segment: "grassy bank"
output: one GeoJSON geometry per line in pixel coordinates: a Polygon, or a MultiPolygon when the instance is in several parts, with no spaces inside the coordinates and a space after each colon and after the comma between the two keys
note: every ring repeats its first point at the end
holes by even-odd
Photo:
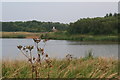
{"type": "Polygon", "coordinates": [[[49,39],[62,40],[70,40],[83,41],[92,41],[93,42],[94,41],[101,42],[105,41],[103,42],[118,42],[118,36],[114,35],[84,35],[80,34],[74,35],[67,34],[66,32],[54,32],[56,33],[51,33],[47,34],[47,35],[49,39]]]}
{"type": "Polygon", "coordinates": [[[41,34],[40,33],[36,33],[28,32],[0,32],[0,35],[3,35],[0,37],[5,38],[28,38],[37,37],[41,34]]]}
{"type": "Polygon", "coordinates": [[[48,35],[47,36],[47,38],[52,39],[57,40],[68,40],[83,41],[87,41],[96,42],[94,41],[99,42],[118,42],[118,36],[114,35],[80,35],[82,34],[72,35],[68,34],[65,32],[56,32],[42,33],[38,33],[24,32],[0,32],[1,35],[2,33],[2,38],[27,38],[40,37],[40,35],[43,35],[42,39],[43,38],[46,38],[46,37],[43,36],[48,35]]]}
{"type": "MultiPolygon", "coordinates": [[[[118,78],[118,65],[117,60],[115,60],[111,58],[80,58],[78,59],[72,59],[72,61],[68,61],[67,59],[58,60],[56,59],[52,59],[52,66],[53,64],[52,68],[48,69],[45,66],[47,65],[44,63],[43,62],[41,66],[39,66],[40,70],[39,68],[40,75],[39,73],[39,78],[47,78],[47,73],[49,69],[50,73],[49,77],[52,78],[118,78]]],[[[2,72],[3,78],[31,78],[31,69],[29,63],[25,61],[19,61],[15,60],[13,61],[7,60],[9,61],[3,61],[2,66],[2,72]]]]}

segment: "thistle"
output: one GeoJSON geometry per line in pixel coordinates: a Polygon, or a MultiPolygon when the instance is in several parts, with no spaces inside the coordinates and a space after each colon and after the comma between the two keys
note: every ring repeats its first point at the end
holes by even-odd
{"type": "Polygon", "coordinates": [[[39,43],[41,40],[42,39],[34,38],[33,37],[34,42],[39,43]]]}
{"type": "Polygon", "coordinates": [[[16,47],[21,50],[22,48],[22,46],[20,45],[16,47]]]}
{"type": "MultiPolygon", "coordinates": [[[[38,78],[40,76],[38,74],[40,73],[38,73],[41,66],[41,64],[42,62],[40,61],[45,60],[48,68],[51,68],[52,66],[50,58],[49,59],[48,54],[45,54],[44,49],[45,46],[47,41],[48,41],[48,39],[44,39],[43,41],[44,43],[44,47],[42,48],[37,45],[41,42],[41,39],[37,38],[33,38],[34,43],[35,41],[35,45],[37,52],[37,56],[38,54],[37,58],[33,57],[32,52],[32,51],[34,48],[34,46],[33,45],[23,46],[20,45],[16,47],[23,53],[23,54],[28,60],[31,64],[32,75],[32,79],[33,77],[34,72],[36,76],[35,78],[38,78]],[[26,54],[30,53],[29,54],[29,55],[26,54]]],[[[48,79],[49,77],[49,70],[48,72],[48,79]]]]}

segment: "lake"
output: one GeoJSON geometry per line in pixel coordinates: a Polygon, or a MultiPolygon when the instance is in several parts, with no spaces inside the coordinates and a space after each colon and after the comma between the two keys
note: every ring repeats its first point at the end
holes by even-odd
{"type": "MultiPolygon", "coordinates": [[[[59,40],[49,40],[46,44],[45,49],[45,53],[49,54],[50,57],[55,58],[63,58],[68,54],[70,54],[74,56],[75,57],[80,58],[78,57],[83,57],[91,50],[93,52],[94,56],[99,57],[99,56],[102,57],[112,57],[117,58],[118,56],[118,44],[103,44],[99,43],[101,44],[91,43],[85,42],[75,41],[59,40]]],[[[25,46],[29,45],[33,45],[35,44],[32,39],[2,39],[2,57],[4,60],[7,59],[17,59],[17,60],[21,59],[25,59],[25,58],[18,49],[17,46],[20,45],[25,46]]],[[[43,47],[44,43],[42,42],[38,45],[42,47],[43,47]]],[[[36,50],[31,51],[33,52],[34,56],[36,55],[36,50]]]]}

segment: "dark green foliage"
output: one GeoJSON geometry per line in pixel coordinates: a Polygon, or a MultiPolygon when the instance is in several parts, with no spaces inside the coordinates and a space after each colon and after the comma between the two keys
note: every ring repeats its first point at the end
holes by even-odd
{"type": "MultiPolygon", "coordinates": [[[[81,41],[85,41],[96,42],[94,43],[99,42],[97,43],[101,42],[104,43],[102,42],[106,43],[113,42],[118,42],[119,38],[117,35],[90,35],[84,34],[86,35],[76,34],[73,35],[72,33],[71,35],[66,32],[56,32],[52,33],[47,33],[48,38],[47,36],[48,39],[63,40],[70,40],[81,41]]],[[[43,38],[44,38],[44,37],[43,36],[43,38]]]]}
{"type": "Polygon", "coordinates": [[[98,35],[102,35],[100,34],[105,35],[116,34],[114,35],[118,34],[118,28],[119,28],[118,24],[119,20],[118,22],[118,17],[120,17],[119,14],[115,13],[113,16],[111,12],[110,14],[106,14],[106,16],[104,17],[88,18],[84,18],[77,21],[73,23],[70,23],[69,27],[70,26],[68,29],[68,32],[71,34],[87,34],[98,35]]]}
{"type": "Polygon", "coordinates": [[[73,23],[67,24],[65,24],[57,22],[45,22],[35,21],[37,20],[23,22],[21,21],[17,22],[19,21],[15,22],[2,22],[2,31],[6,31],[8,32],[15,31],[19,31],[34,32],[51,32],[53,27],[56,27],[57,30],[61,32],[63,31],[67,31],[66,33],[70,35],[73,34],[82,34],[97,35],[117,35],[118,33],[120,21],[119,22],[120,16],[118,13],[111,14],[113,13],[108,13],[110,14],[105,14],[107,15],[103,17],[89,18],[84,18],[77,21],[73,23]]]}
{"type": "Polygon", "coordinates": [[[15,31],[19,31],[34,32],[48,32],[52,31],[52,28],[55,27],[56,27],[57,30],[61,31],[62,30],[63,31],[67,29],[68,28],[68,24],[58,23],[60,22],[53,22],[55,23],[51,22],[42,22],[34,20],[33,21],[29,21],[23,22],[22,21],[16,22],[2,22],[2,31],[7,31],[8,32],[15,31]]]}

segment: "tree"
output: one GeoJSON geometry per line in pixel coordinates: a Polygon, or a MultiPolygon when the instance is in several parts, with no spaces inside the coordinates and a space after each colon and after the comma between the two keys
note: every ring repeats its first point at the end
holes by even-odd
{"type": "Polygon", "coordinates": [[[111,18],[112,14],[112,13],[110,13],[109,15],[111,18]]]}

